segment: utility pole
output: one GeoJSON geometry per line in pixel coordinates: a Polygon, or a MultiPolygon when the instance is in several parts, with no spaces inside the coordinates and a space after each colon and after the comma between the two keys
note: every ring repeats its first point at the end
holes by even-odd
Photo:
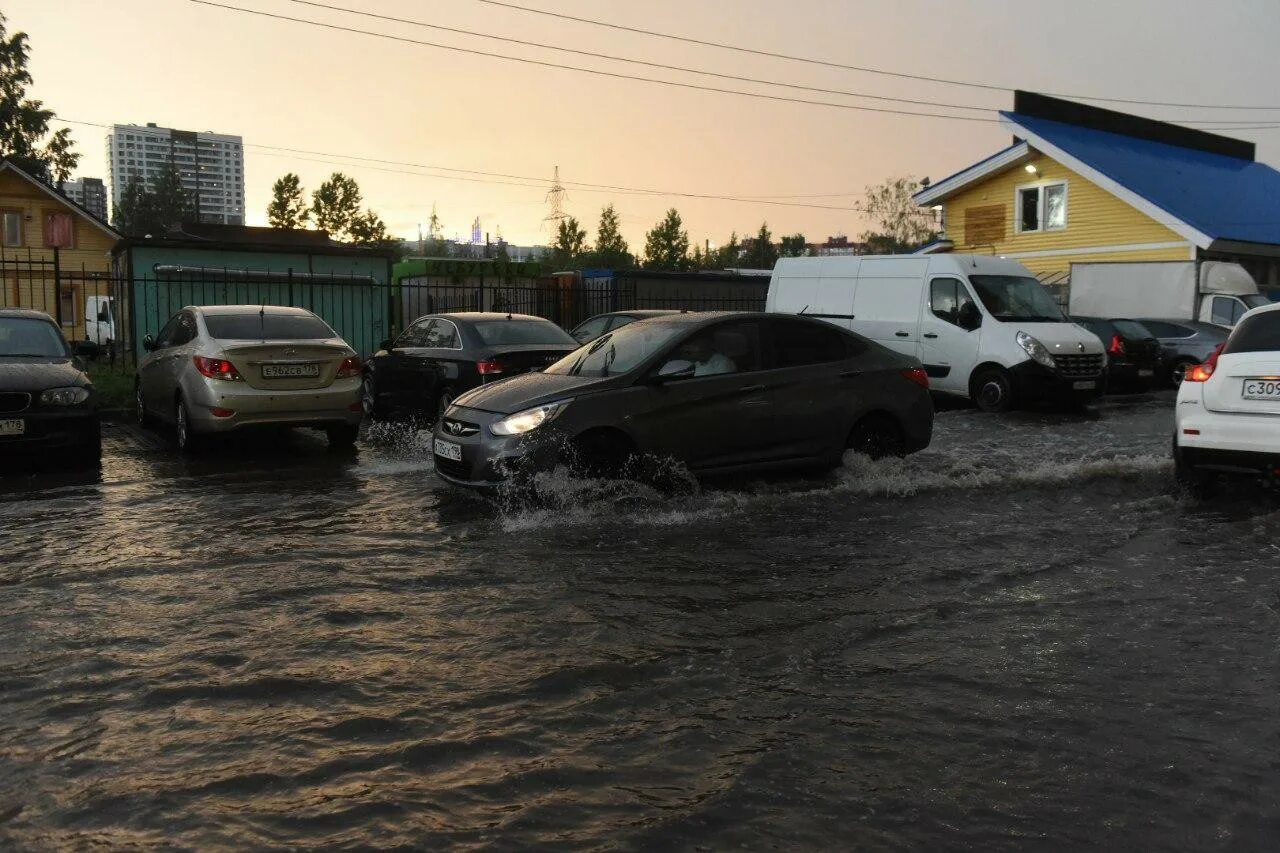
{"type": "Polygon", "coordinates": [[[550,211],[544,219],[544,223],[549,223],[553,234],[557,231],[561,222],[568,218],[563,206],[566,193],[560,181],[558,167],[557,165],[554,169],[553,183],[545,198],[550,206],[550,211]]]}

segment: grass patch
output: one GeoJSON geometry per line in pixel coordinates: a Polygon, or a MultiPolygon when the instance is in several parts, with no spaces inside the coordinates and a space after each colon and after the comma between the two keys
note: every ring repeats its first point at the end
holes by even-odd
{"type": "Polygon", "coordinates": [[[135,373],[133,369],[119,364],[113,367],[108,361],[88,361],[87,373],[100,397],[100,408],[105,409],[128,409],[134,405],[134,383],[135,373]]]}

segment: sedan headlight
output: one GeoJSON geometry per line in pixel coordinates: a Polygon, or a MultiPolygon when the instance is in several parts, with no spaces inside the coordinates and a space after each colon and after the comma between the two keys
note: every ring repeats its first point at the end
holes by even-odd
{"type": "Polygon", "coordinates": [[[495,435],[506,436],[524,434],[540,427],[557,417],[568,405],[568,401],[558,401],[515,413],[491,425],[490,429],[495,435]]]}
{"type": "Polygon", "coordinates": [[[56,406],[73,406],[82,404],[89,399],[89,391],[82,387],[65,387],[45,390],[40,396],[41,405],[56,406]]]}
{"type": "Polygon", "coordinates": [[[1056,367],[1055,361],[1045,346],[1036,338],[1024,332],[1017,332],[1016,341],[1032,360],[1041,365],[1052,369],[1056,367]]]}

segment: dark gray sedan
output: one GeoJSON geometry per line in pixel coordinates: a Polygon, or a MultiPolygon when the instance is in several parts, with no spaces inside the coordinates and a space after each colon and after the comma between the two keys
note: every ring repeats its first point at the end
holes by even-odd
{"type": "Polygon", "coordinates": [[[1231,330],[1218,326],[1197,321],[1162,319],[1141,319],[1141,323],[1158,339],[1161,347],[1163,371],[1165,384],[1180,386],[1187,368],[1204,362],[1216,348],[1227,340],[1231,330]]]}
{"type": "Polygon", "coordinates": [[[539,373],[527,374],[477,388],[457,397],[436,427],[433,444],[437,473],[456,484],[482,488],[568,462],[591,475],[621,476],[633,459],[675,458],[700,475],[786,467],[836,467],[849,448],[873,457],[904,455],[929,446],[934,414],[926,375],[919,362],[820,320],[761,313],[676,315],[637,322],[601,336],[539,373]]]}

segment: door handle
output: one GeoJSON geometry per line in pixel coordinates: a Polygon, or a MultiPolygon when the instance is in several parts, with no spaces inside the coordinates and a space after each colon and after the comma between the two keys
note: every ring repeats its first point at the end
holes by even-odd
{"type": "Polygon", "coordinates": [[[739,390],[743,393],[751,393],[760,392],[766,390],[766,386],[760,383],[759,385],[755,385],[743,387],[739,390]]]}
{"type": "Polygon", "coordinates": [[[926,333],[922,336],[927,339],[937,339],[939,336],[935,333],[926,333]]]}
{"type": "Polygon", "coordinates": [[[899,331],[895,333],[896,337],[905,338],[909,337],[909,333],[904,331],[899,331]]]}

